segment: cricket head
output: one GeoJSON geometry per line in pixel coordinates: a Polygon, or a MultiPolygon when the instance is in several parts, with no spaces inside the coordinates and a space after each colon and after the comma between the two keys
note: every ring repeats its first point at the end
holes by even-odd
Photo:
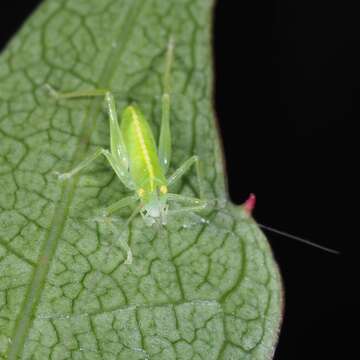
{"type": "Polygon", "coordinates": [[[141,189],[137,192],[141,200],[142,204],[141,214],[146,224],[150,226],[156,223],[159,225],[166,225],[167,221],[168,204],[167,203],[167,190],[166,186],[162,185],[154,191],[150,192],[146,192],[145,190],[141,189]]]}

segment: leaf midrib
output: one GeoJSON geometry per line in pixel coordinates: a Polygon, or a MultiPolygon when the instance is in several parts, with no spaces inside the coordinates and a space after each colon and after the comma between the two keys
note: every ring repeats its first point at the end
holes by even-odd
{"type": "MultiPolygon", "coordinates": [[[[76,178],[63,184],[60,200],[55,209],[54,214],[47,237],[44,242],[39,255],[36,267],[26,292],[25,297],[18,315],[11,339],[8,355],[8,360],[17,360],[21,355],[24,347],[25,341],[33,320],[33,315],[39,302],[44,287],[50,264],[56,251],[58,242],[61,237],[72,200],[76,190],[79,178],[76,178]]],[[[98,86],[102,88],[109,86],[113,75],[116,70],[122,54],[125,49],[133,29],[137,23],[136,20],[142,10],[144,4],[149,4],[139,0],[130,3],[128,12],[125,16],[125,20],[120,23],[116,28],[115,35],[118,44],[120,45],[116,48],[112,48],[101,72],[98,82],[98,86]]],[[[80,137],[71,163],[73,164],[83,157],[89,147],[88,140],[95,127],[96,121],[101,111],[101,99],[93,102],[84,118],[80,137]]]]}

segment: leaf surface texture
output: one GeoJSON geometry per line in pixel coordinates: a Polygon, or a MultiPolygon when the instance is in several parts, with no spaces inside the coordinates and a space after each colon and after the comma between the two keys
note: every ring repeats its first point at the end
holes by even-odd
{"type": "MultiPolygon", "coordinates": [[[[213,3],[209,0],[47,0],[42,4],[10,42],[0,58],[0,359],[94,359],[155,360],[270,359],[273,353],[281,317],[281,281],[267,241],[255,223],[242,209],[228,203],[220,148],[212,107],[211,19],[213,3]],[[172,101],[171,128],[173,139],[173,156],[170,173],[191,155],[198,154],[202,160],[206,198],[226,204],[201,214],[206,220],[191,214],[171,220],[166,228],[146,227],[139,215],[124,234],[134,254],[133,265],[124,264],[126,255],[108,224],[95,221],[96,212],[125,196],[126,191],[103,158],[69,181],[59,182],[54,173],[70,169],[99,146],[109,147],[109,126],[102,99],[55,101],[46,92],[45,83],[63,91],[108,87],[116,93],[119,113],[132,99],[136,101],[145,113],[157,138],[161,113],[162,78],[166,45],[171,34],[176,40],[175,60],[172,71],[172,101]],[[115,243],[109,255],[110,243],[115,243]]],[[[196,178],[193,171],[170,190],[187,195],[196,195],[196,178]]],[[[116,219],[119,228],[130,214],[126,209],[116,219]]],[[[239,147],[239,164],[245,154],[239,147]]]]}

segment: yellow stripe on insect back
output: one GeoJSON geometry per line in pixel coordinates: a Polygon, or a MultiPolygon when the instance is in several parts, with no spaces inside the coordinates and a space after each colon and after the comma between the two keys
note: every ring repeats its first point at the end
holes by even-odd
{"type": "Polygon", "coordinates": [[[153,167],[148,151],[142,131],[140,124],[140,122],[135,110],[132,106],[131,109],[131,113],[133,116],[134,123],[136,134],[140,143],[141,153],[145,162],[149,177],[150,186],[150,190],[154,192],[154,180],[155,176],[153,167]]]}

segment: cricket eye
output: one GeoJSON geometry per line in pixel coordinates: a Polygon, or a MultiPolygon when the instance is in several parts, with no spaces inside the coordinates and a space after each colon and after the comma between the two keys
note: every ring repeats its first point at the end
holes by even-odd
{"type": "Polygon", "coordinates": [[[143,197],[145,192],[143,188],[140,188],[137,192],[139,197],[143,197]]]}
{"type": "Polygon", "coordinates": [[[163,184],[160,188],[160,193],[162,194],[166,194],[167,192],[168,191],[166,186],[164,185],[163,184]]]}

